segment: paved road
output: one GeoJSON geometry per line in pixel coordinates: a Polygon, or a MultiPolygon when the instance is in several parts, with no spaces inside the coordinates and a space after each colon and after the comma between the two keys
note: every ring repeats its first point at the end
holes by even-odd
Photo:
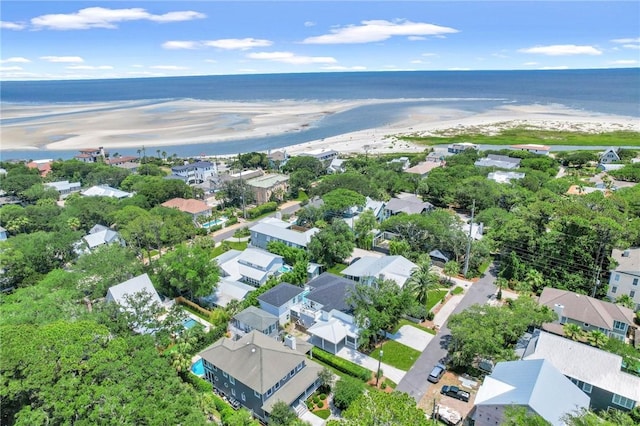
{"type": "MultiPolygon", "coordinates": [[[[243,221],[223,229],[210,234],[213,239],[216,243],[223,241],[233,236],[236,230],[240,228],[250,227],[258,221],[243,221]]],[[[290,215],[294,213],[300,209],[300,202],[296,201],[291,201],[293,202],[288,202],[282,205],[278,211],[270,215],[272,217],[279,213],[283,215],[290,215]]]]}
{"type": "MultiPolygon", "coordinates": [[[[418,402],[422,399],[431,384],[426,380],[434,365],[445,360],[447,353],[447,346],[450,339],[450,332],[445,322],[440,328],[439,332],[435,337],[428,345],[421,355],[397,386],[396,390],[408,393],[411,396],[418,402]]],[[[497,289],[494,284],[496,278],[492,265],[489,269],[485,276],[469,287],[465,295],[451,314],[457,314],[473,304],[486,304],[497,289]]]]}

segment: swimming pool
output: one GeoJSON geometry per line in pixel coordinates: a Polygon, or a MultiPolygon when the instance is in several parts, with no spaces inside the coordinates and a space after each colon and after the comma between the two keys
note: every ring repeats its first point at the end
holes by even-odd
{"type": "Polygon", "coordinates": [[[192,318],[189,319],[183,322],[183,324],[186,329],[190,329],[194,327],[198,322],[192,318]]]}
{"type": "Polygon", "coordinates": [[[219,225],[223,225],[228,219],[228,218],[223,216],[223,217],[220,218],[212,221],[207,222],[202,224],[202,227],[206,229],[207,228],[213,227],[219,225]]]}
{"type": "Polygon", "coordinates": [[[287,265],[282,265],[278,270],[279,273],[284,273],[292,271],[293,268],[291,266],[287,265]]]}
{"type": "Polygon", "coordinates": [[[192,365],[191,370],[193,373],[199,376],[203,376],[204,374],[204,369],[202,357],[192,365]]]}

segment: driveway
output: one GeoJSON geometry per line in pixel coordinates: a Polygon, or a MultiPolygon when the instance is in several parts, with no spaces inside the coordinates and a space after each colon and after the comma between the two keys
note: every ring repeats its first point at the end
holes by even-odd
{"type": "Polygon", "coordinates": [[[404,325],[394,334],[387,333],[387,338],[391,339],[397,342],[421,352],[426,348],[429,343],[435,336],[410,325],[404,325]]]}
{"type": "MultiPolygon", "coordinates": [[[[353,349],[345,347],[336,354],[336,355],[344,359],[348,360],[365,368],[375,373],[378,370],[379,360],[375,359],[353,349]]],[[[400,383],[406,373],[406,372],[384,363],[380,363],[380,367],[383,372],[383,375],[396,383],[400,383]]]]}

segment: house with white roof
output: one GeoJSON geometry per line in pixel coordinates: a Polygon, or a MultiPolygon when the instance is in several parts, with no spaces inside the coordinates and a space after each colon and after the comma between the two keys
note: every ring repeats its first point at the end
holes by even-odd
{"type": "Polygon", "coordinates": [[[230,250],[217,257],[216,260],[221,270],[223,276],[233,280],[243,282],[258,287],[264,284],[269,277],[283,271],[284,262],[283,257],[258,248],[249,247],[243,251],[230,250]]]}
{"type": "Polygon", "coordinates": [[[173,166],[171,169],[173,175],[179,176],[185,179],[186,183],[190,184],[197,183],[202,183],[217,175],[217,169],[216,164],[208,161],[198,161],[196,162],[177,166],[173,166]]]}
{"type": "Polygon", "coordinates": [[[330,161],[339,156],[339,152],[334,150],[314,149],[316,150],[311,150],[298,154],[301,156],[310,156],[315,158],[321,161],[330,161]]]}
{"type": "Polygon", "coordinates": [[[490,172],[487,176],[488,179],[502,184],[510,183],[514,180],[521,179],[525,177],[525,173],[517,172],[495,171],[494,172],[490,172]]]}
{"type": "Polygon", "coordinates": [[[114,302],[126,309],[129,307],[129,298],[134,296],[139,293],[147,293],[150,297],[150,302],[161,304],[162,302],[148,275],[146,273],[109,288],[106,295],[106,302],[114,302]]]}
{"type": "Polygon", "coordinates": [[[201,305],[219,307],[225,308],[232,300],[243,301],[249,293],[255,290],[255,287],[226,277],[221,277],[215,288],[213,293],[208,296],[203,297],[199,299],[201,305]]]}
{"type": "Polygon", "coordinates": [[[274,218],[265,218],[249,228],[251,237],[251,245],[266,250],[269,242],[274,241],[279,241],[291,247],[306,249],[307,245],[310,241],[311,237],[317,233],[319,229],[314,227],[309,229],[293,225],[290,223],[274,218]]]}
{"type": "Polygon", "coordinates": [[[523,407],[529,412],[537,414],[554,426],[564,426],[562,417],[589,406],[589,397],[549,362],[542,359],[501,362],[497,364],[490,375],[486,376],[478,391],[474,402],[475,406],[472,416],[475,426],[493,426],[504,423],[504,409],[512,406],[523,407]]]}
{"type": "Polygon", "coordinates": [[[331,174],[340,173],[344,173],[345,171],[345,166],[346,160],[344,159],[334,158],[331,162],[327,168],[327,173],[331,174]]]}
{"type": "Polygon", "coordinates": [[[536,144],[521,144],[519,145],[514,145],[510,147],[515,150],[527,151],[534,154],[544,155],[548,155],[552,147],[546,145],[536,144]]]}
{"type": "Polygon", "coordinates": [[[120,199],[133,197],[133,193],[131,193],[114,188],[107,185],[96,185],[98,186],[93,186],[81,192],[81,195],[86,196],[100,196],[120,199]]]}
{"type": "Polygon", "coordinates": [[[640,310],[640,248],[635,247],[623,250],[613,249],[611,256],[618,266],[611,270],[607,295],[612,301],[623,295],[627,295],[632,299],[635,304],[635,311],[640,310]]]}
{"type": "Polygon", "coordinates": [[[366,256],[361,258],[343,270],[342,273],[345,277],[359,283],[371,285],[377,278],[390,279],[396,282],[399,287],[403,287],[414,269],[419,268],[417,265],[404,257],[399,255],[378,257],[366,256]]]}
{"type": "Polygon", "coordinates": [[[521,160],[519,158],[515,158],[503,155],[489,154],[487,157],[481,158],[477,160],[474,164],[477,167],[492,167],[504,169],[517,169],[519,166],[521,160]]]}
{"type": "Polygon", "coordinates": [[[75,244],[75,250],[77,254],[87,253],[103,245],[115,243],[125,247],[125,242],[117,231],[103,225],[97,224],[89,230],[88,234],[75,244]]]}
{"type": "Polygon", "coordinates": [[[64,199],[65,198],[72,193],[81,191],[81,186],[80,182],[70,182],[67,180],[63,181],[58,181],[54,182],[44,183],[44,186],[54,189],[60,193],[60,198],[64,199]]]}
{"type": "Polygon", "coordinates": [[[621,356],[599,349],[590,345],[578,342],[543,331],[539,331],[530,341],[523,357],[526,360],[544,359],[549,362],[564,375],[580,388],[590,399],[590,408],[594,410],[605,410],[609,408],[613,408],[624,411],[632,409],[640,403],[640,377],[625,372],[622,368],[623,360],[621,356]]]}

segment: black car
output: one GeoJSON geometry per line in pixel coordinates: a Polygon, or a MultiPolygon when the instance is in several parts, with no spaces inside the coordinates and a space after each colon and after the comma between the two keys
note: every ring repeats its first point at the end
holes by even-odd
{"type": "Polygon", "coordinates": [[[462,390],[455,386],[450,386],[444,385],[440,392],[441,394],[455,398],[465,402],[469,401],[470,396],[469,392],[462,390]]]}

